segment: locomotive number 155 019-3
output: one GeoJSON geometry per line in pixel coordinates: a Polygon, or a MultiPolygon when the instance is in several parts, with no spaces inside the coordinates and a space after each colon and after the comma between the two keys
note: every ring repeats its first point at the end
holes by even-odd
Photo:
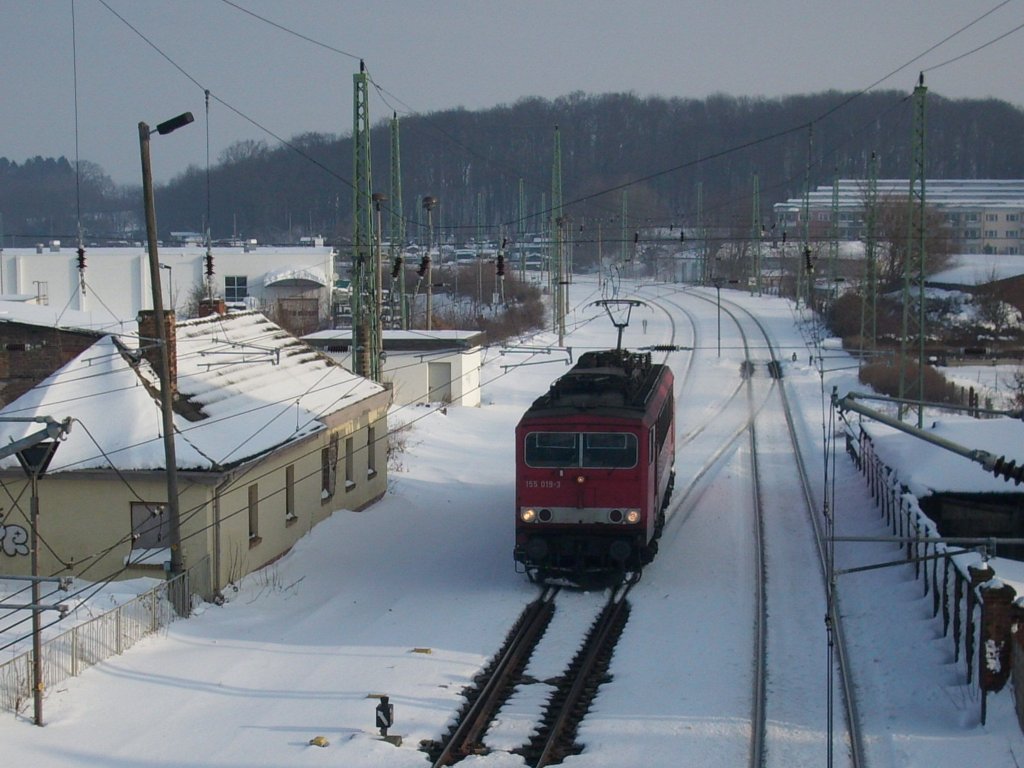
{"type": "Polygon", "coordinates": [[[528,488],[561,488],[561,480],[526,480],[524,485],[528,488]]]}

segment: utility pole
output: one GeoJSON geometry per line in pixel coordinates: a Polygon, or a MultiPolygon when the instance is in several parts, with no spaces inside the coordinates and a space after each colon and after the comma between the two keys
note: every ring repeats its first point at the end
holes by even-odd
{"type": "MultiPolygon", "coordinates": [[[[166,316],[163,309],[158,251],[158,241],[150,153],[150,128],[144,121],[138,124],[142,172],[145,217],[147,236],[149,265],[155,327],[160,351],[159,379],[168,502],[168,517],[170,560],[168,578],[173,579],[184,571],[182,556],[176,456],[173,417],[173,394],[171,380],[169,340],[166,316]]],[[[160,135],[167,134],[194,121],[191,111],[156,125],[156,132],[160,135]]],[[[188,615],[188,595],[175,608],[182,615],[188,615]]]]}
{"type": "Polygon", "coordinates": [[[809,233],[810,218],[809,207],[810,185],[810,175],[812,159],[813,135],[813,122],[808,127],[808,137],[807,160],[805,171],[805,179],[804,196],[802,209],[803,229],[802,255],[798,258],[796,271],[797,275],[796,300],[797,309],[801,308],[799,303],[804,299],[805,289],[813,284],[813,279],[809,233]]]}
{"type": "Polygon", "coordinates": [[[31,604],[27,605],[0,603],[0,609],[30,609],[32,613],[32,657],[34,725],[43,726],[42,695],[44,689],[42,665],[41,612],[45,610],[58,610],[62,616],[68,611],[65,605],[42,605],[40,585],[43,581],[56,582],[66,589],[66,580],[39,576],[38,551],[39,547],[38,524],[39,509],[38,492],[38,480],[45,472],[59,444],[70,433],[71,417],[59,422],[50,417],[3,417],[0,421],[46,423],[43,429],[0,448],[0,459],[15,454],[30,481],[31,490],[30,511],[30,528],[31,594],[31,604]]]}
{"type": "Polygon", "coordinates": [[[554,145],[553,149],[551,214],[554,270],[552,274],[553,321],[554,329],[558,334],[558,345],[562,346],[564,339],[565,296],[566,288],[564,274],[564,259],[562,237],[563,218],[562,205],[562,186],[561,145],[559,128],[556,124],[554,132],[554,145]]]}
{"type": "Polygon", "coordinates": [[[830,303],[834,300],[837,287],[837,270],[839,246],[839,183],[838,168],[834,168],[834,174],[832,192],[828,265],[827,269],[828,287],[826,295],[830,303]]]}
{"type": "Polygon", "coordinates": [[[382,246],[382,204],[388,200],[387,196],[381,193],[373,193],[371,197],[376,212],[376,243],[375,256],[372,267],[373,277],[371,284],[374,290],[373,295],[373,307],[371,313],[372,353],[371,362],[372,380],[382,383],[381,360],[383,354],[382,303],[383,285],[382,274],[383,259],[382,246]]]}
{"type": "Polygon", "coordinates": [[[520,280],[526,282],[526,259],[525,240],[526,234],[525,211],[525,198],[524,179],[520,178],[518,184],[518,211],[517,234],[516,240],[519,250],[519,262],[520,280]]]}
{"type": "Polygon", "coordinates": [[[422,200],[422,207],[427,213],[428,244],[427,253],[423,260],[421,269],[425,274],[427,283],[426,306],[426,330],[432,330],[432,268],[431,255],[433,231],[432,226],[432,212],[437,203],[437,198],[430,196],[425,196],[422,200]]]}
{"type": "Polygon", "coordinates": [[[877,156],[873,151],[868,163],[867,186],[864,200],[865,220],[865,273],[862,304],[861,334],[862,344],[861,362],[874,355],[877,342],[877,264],[876,252],[877,232],[877,189],[878,167],[877,156]]]}
{"type": "Polygon", "coordinates": [[[762,235],[763,226],[761,216],[758,172],[753,173],[753,202],[752,225],[753,274],[752,290],[757,296],[761,296],[761,279],[762,235]]]}
{"type": "Polygon", "coordinates": [[[405,221],[403,213],[400,155],[399,121],[394,111],[390,126],[391,150],[391,166],[389,224],[389,256],[393,266],[391,288],[391,298],[392,310],[394,309],[396,288],[400,315],[400,326],[402,330],[408,330],[408,311],[406,297],[405,272],[403,257],[403,251],[405,244],[405,221]]]}
{"type": "Polygon", "coordinates": [[[353,109],[353,221],[351,294],[353,325],[353,370],[357,375],[376,379],[375,372],[380,350],[375,348],[375,339],[372,295],[376,293],[373,283],[373,269],[371,271],[373,232],[370,155],[370,128],[368,108],[368,78],[364,62],[360,59],[360,71],[353,75],[354,94],[353,109]]]}
{"type": "Polygon", "coordinates": [[[697,222],[698,236],[701,242],[699,254],[699,265],[700,283],[704,285],[708,284],[710,280],[710,266],[708,262],[707,233],[704,226],[703,209],[703,182],[698,180],[696,193],[697,199],[697,222]]]}
{"type": "MultiPolygon", "coordinates": [[[[913,94],[913,114],[911,160],[908,202],[908,231],[904,271],[903,300],[903,333],[901,343],[901,355],[899,397],[902,401],[907,396],[908,386],[906,382],[910,351],[910,341],[916,329],[918,343],[918,375],[917,380],[918,428],[922,428],[925,396],[924,387],[925,352],[925,264],[926,260],[925,237],[925,106],[927,90],[921,73],[913,94]],[[911,289],[916,284],[917,290],[918,314],[915,322],[910,310],[911,289]]],[[[900,419],[904,416],[905,406],[900,402],[900,419]]]]}

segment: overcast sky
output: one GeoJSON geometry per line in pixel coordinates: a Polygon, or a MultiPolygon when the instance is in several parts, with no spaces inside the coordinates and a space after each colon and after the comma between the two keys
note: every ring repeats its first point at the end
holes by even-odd
{"type": "Polygon", "coordinates": [[[204,88],[212,92],[209,125],[211,163],[232,143],[246,138],[278,142],[254,123],[285,139],[306,131],[347,134],[352,126],[352,78],[361,57],[384,95],[371,91],[370,114],[374,123],[392,113],[425,112],[458,106],[476,110],[534,95],[552,98],[576,91],[591,93],[632,91],[641,96],[702,97],[712,93],[769,97],[833,89],[860,91],[924,54],[876,87],[911,91],[922,68],[931,92],[948,97],[997,97],[1024,108],[1024,28],[1024,0],[713,0],[372,0],[0,0],[0,100],[5,118],[0,136],[0,156],[19,163],[35,155],[76,157],[75,71],[77,67],[77,157],[97,163],[118,183],[141,183],[137,123],[156,124],[188,109],[198,122],[172,135],[153,138],[154,177],[164,182],[193,164],[205,168],[207,153],[204,88]]]}

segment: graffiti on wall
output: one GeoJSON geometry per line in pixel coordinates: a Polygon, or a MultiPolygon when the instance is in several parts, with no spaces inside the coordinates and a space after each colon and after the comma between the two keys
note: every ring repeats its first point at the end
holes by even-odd
{"type": "Polygon", "coordinates": [[[23,527],[19,525],[12,525],[0,523],[0,552],[7,557],[25,556],[29,554],[28,538],[29,538],[27,530],[23,527]]]}

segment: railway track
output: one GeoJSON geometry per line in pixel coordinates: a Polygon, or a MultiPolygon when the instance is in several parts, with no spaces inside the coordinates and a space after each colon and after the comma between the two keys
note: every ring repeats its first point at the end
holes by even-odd
{"type": "MultiPolygon", "coordinates": [[[[839,740],[845,744],[850,766],[857,768],[865,764],[863,743],[845,640],[841,614],[838,609],[838,597],[830,580],[826,535],[811,481],[811,475],[800,442],[794,414],[783,379],[779,376],[772,394],[778,398],[785,423],[785,432],[791,447],[789,464],[797,480],[803,509],[813,535],[817,569],[825,591],[833,590],[832,598],[827,603],[827,621],[833,636],[828,640],[829,654],[829,672],[827,679],[830,691],[833,685],[832,667],[838,672],[838,686],[844,709],[845,732],[839,740]]],[[[771,336],[758,317],[742,306],[726,299],[723,309],[739,324],[737,314],[742,313],[757,329],[758,334],[762,337],[777,371],[781,372],[781,361],[776,352],[771,336]]],[[[833,733],[829,732],[826,743],[826,765],[833,766],[835,758],[833,733]]],[[[832,728],[832,698],[829,694],[828,713],[828,727],[832,728]]],[[[763,497],[758,505],[758,518],[763,521],[765,505],[763,497]]],[[[766,744],[771,742],[765,733],[766,744]]],[[[763,761],[751,765],[764,765],[763,761]]]]}
{"type": "MultiPolygon", "coordinates": [[[[560,674],[548,681],[551,693],[536,723],[529,730],[534,734],[510,750],[522,756],[527,765],[537,768],[560,763],[566,756],[579,753],[583,747],[576,743],[576,731],[600,685],[607,680],[608,667],[617,642],[628,619],[630,607],[626,597],[632,585],[626,584],[612,590],[584,637],[575,637],[579,647],[572,659],[566,659],[560,674]]],[[[447,736],[440,742],[421,745],[437,768],[453,765],[466,757],[490,752],[486,737],[502,710],[518,687],[537,683],[525,671],[536,649],[551,627],[560,587],[546,587],[538,599],[526,608],[510,634],[504,646],[480,676],[474,689],[467,692],[467,702],[447,736]]],[[[563,637],[555,641],[556,645],[570,647],[574,644],[563,637]]]]}
{"type": "MultiPolygon", "coordinates": [[[[828,574],[826,537],[814,496],[810,473],[800,445],[796,423],[781,376],[782,366],[767,330],[758,318],[739,304],[694,292],[694,296],[717,306],[734,324],[742,341],[744,359],[753,366],[751,346],[763,347],[767,352],[771,380],[768,387],[757,393],[748,377],[720,403],[708,420],[690,430],[691,439],[696,438],[712,419],[721,419],[737,410],[733,404],[741,390],[746,390],[748,419],[745,423],[731,422],[733,427],[707,456],[688,484],[681,482],[684,492],[673,499],[671,519],[677,528],[683,525],[698,505],[709,484],[708,480],[718,474],[734,453],[745,433],[749,442],[751,468],[751,485],[755,549],[754,571],[759,574],[756,585],[753,642],[752,700],[749,763],[753,767],[787,764],[786,751],[789,747],[769,733],[769,712],[780,710],[768,685],[769,676],[777,681],[785,676],[785,671],[772,667],[771,623],[768,616],[770,569],[766,563],[765,519],[776,517],[771,500],[782,482],[798,488],[813,540],[823,590],[832,589],[828,574]],[[759,457],[759,415],[779,412],[784,415],[785,438],[791,447],[785,467],[761,467],[759,457]],[[767,490],[763,481],[766,476],[770,479],[767,490]],[[793,479],[783,481],[782,474],[793,479]]],[[[845,730],[840,739],[848,756],[848,764],[857,768],[864,765],[864,752],[838,605],[838,595],[828,602],[828,621],[834,633],[829,646],[829,669],[836,668],[845,718],[845,730]]],[[[827,765],[833,765],[833,737],[830,732],[827,736],[827,765]]],[[[682,309],[678,301],[660,294],[658,299],[682,309]]],[[[775,627],[776,646],[778,636],[792,629],[775,627]]],[[[774,574],[778,582],[784,583],[786,576],[774,574]]],[[[831,730],[831,695],[829,701],[829,726],[831,730]]],[[[783,438],[775,434],[774,446],[783,438]]],[[[833,684],[830,671],[828,684],[830,691],[833,684]]],[[[814,621],[820,629],[820,617],[814,621]]]]}

